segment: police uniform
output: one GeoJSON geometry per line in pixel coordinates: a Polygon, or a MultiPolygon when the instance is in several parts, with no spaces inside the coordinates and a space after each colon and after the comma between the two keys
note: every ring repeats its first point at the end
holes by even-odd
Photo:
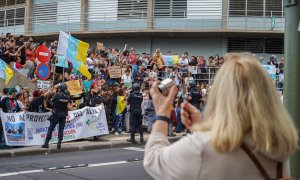
{"type": "Polygon", "coordinates": [[[57,124],[59,124],[58,135],[58,139],[57,148],[60,149],[62,140],[63,140],[63,134],[66,121],[66,117],[68,113],[68,104],[70,101],[70,95],[66,92],[66,88],[64,89],[62,89],[54,96],[53,101],[53,113],[50,117],[50,126],[49,126],[45,142],[43,146],[41,147],[46,148],[48,148],[48,144],[52,137],[52,133],[55,128],[57,124]]]}
{"type": "Polygon", "coordinates": [[[130,131],[131,137],[129,141],[133,143],[135,143],[135,135],[134,137],[135,132],[135,128],[137,127],[139,131],[140,135],[140,141],[143,142],[143,137],[142,118],[142,110],[141,106],[143,99],[142,95],[140,92],[140,87],[138,84],[134,84],[133,87],[133,91],[129,96],[127,101],[130,106],[130,131]]]}
{"type": "Polygon", "coordinates": [[[190,91],[189,96],[191,97],[190,102],[190,103],[198,109],[200,110],[200,100],[202,97],[201,93],[195,88],[197,87],[192,87],[192,89],[190,91]]]}

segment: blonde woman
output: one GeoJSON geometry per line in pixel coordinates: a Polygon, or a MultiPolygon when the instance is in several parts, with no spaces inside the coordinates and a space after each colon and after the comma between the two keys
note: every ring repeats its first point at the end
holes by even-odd
{"type": "Polygon", "coordinates": [[[266,179],[260,172],[256,166],[241,146],[244,145],[250,149],[271,178],[277,178],[277,170],[278,162],[283,162],[283,176],[288,176],[288,156],[296,151],[298,138],[296,129],[290,116],[281,103],[271,79],[254,57],[248,55],[234,53],[225,55],[225,62],[216,75],[204,112],[203,118],[198,109],[194,108],[188,103],[183,103],[181,114],[183,124],[189,129],[194,132],[171,145],[167,138],[168,122],[172,107],[172,103],[177,92],[176,86],[172,87],[168,97],[162,95],[158,89],[158,84],[156,81],[151,89],[151,93],[157,116],[153,128],[152,132],[146,145],[144,162],[144,166],[147,172],[155,179],[208,179],[217,180],[221,179],[240,180],[266,179]]]}

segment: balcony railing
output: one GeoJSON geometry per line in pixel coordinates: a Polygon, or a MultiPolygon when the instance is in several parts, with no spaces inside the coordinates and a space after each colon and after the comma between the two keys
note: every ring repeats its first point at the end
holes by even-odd
{"type": "Polygon", "coordinates": [[[3,33],[10,32],[16,34],[43,34],[56,33],[62,30],[68,32],[88,32],[121,31],[154,30],[184,30],[182,29],[199,31],[212,30],[238,30],[245,31],[249,30],[268,31],[275,30],[284,31],[284,20],[283,16],[284,12],[271,12],[266,14],[272,14],[269,16],[245,16],[231,15],[229,14],[225,16],[213,16],[209,15],[200,17],[196,15],[188,16],[186,12],[184,12],[182,17],[177,15],[167,14],[163,16],[154,16],[151,18],[147,18],[147,13],[145,12],[140,16],[126,16],[118,17],[118,15],[107,15],[103,14],[95,15],[93,13],[93,19],[87,15],[81,17],[77,15],[65,15],[54,18],[52,17],[43,17],[17,18],[0,20],[0,31],[3,33]],[[281,17],[277,15],[281,13],[281,17]]]}

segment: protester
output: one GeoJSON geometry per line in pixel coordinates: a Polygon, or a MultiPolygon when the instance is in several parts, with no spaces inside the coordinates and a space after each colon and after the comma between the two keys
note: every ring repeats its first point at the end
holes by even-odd
{"type": "Polygon", "coordinates": [[[147,142],[145,151],[144,164],[145,170],[155,179],[246,179],[264,179],[283,178],[278,173],[276,178],[276,171],[281,170],[284,176],[288,176],[288,156],[296,151],[298,140],[298,134],[295,126],[290,116],[281,103],[273,84],[267,73],[261,66],[254,57],[243,54],[232,53],[225,56],[225,61],[215,78],[203,117],[198,109],[186,102],[182,104],[182,110],[181,115],[183,124],[194,133],[171,145],[167,137],[168,124],[170,117],[171,106],[177,91],[175,86],[172,87],[167,97],[162,95],[158,89],[158,82],[155,82],[151,90],[153,101],[157,116],[150,136],[147,142]],[[270,177],[266,178],[254,164],[248,154],[252,154],[260,163],[270,177]],[[281,167],[282,165],[284,169],[276,169],[281,167]]]}

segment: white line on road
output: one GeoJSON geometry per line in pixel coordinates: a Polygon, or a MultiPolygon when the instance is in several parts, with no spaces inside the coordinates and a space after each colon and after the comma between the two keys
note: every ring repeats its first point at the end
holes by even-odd
{"type": "Polygon", "coordinates": [[[22,171],[18,172],[6,173],[0,174],[0,178],[1,177],[11,176],[18,175],[26,174],[37,173],[45,171],[42,169],[38,169],[40,170],[36,170],[22,171]]]}
{"type": "Polygon", "coordinates": [[[145,150],[141,148],[131,147],[126,147],[128,148],[124,148],[122,149],[129,150],[142,152],[146,151],[145,150]]]}
{"type": "MultiPolygon", "coordinates": [[[[65,168],[59,168],[55,167],[49,168],[47,170],[43,169],[33,170],[23,171],[7,173],[0,174],[0,177],[14,176],[17,175],[28,174],[39,173],[44,172],[48,170],[48,171],[58,170],[69,169],[72,167],[70,166],[62,166],[65,168]]],[[[114,162],[101,163],[93,164],[88,164],[86,167],[86,164],[81,164],[77,165],[77,168],[92,167],[97,167],[106,166],[122,164],[132,163],[133,162],[123,161],[118,161],[114,162]]]]}

